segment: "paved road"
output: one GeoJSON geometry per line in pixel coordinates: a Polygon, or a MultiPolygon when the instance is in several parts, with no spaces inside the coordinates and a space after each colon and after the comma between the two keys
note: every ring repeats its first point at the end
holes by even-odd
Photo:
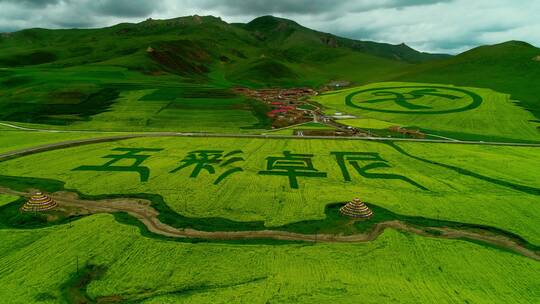
{"type": "Polygon", "coordinates": [[[229,134],[207,133],[158,132],[123,132],[95,131],[87,130],[83,131],[38,129],[22,127],[7,123],[0,123],[1,126],[9,127],[18,130],[35,132],[54,133],[86,133],[110,135],[111,136],[66,141],[2,153],[0,153],[0,161],[16,157],[69,147],[96,143],[122,140],[127,139],[151,137],[184,137],[207,138],[252,138],[275,139],[293,139],[310,140],[314,139],[337,140],[352,140],[375,141],[404,142],[435,143],[458,144],[503,146],[540,147],[540,143],[522,143],[500,142],[466,141],[439,139],[441,140],[429,139],[386,138],[384,137],[363,137],[311,136],[274,135],[270,134],[229,134]]]}

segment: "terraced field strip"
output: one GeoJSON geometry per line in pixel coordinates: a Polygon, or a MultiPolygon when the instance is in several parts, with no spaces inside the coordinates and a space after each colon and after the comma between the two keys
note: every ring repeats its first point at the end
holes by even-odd
{"type": "MultiPolygon", "coordinates": [[[[364,233],[349,235],[321,234],[306,234],[275,230],[243,231],[203,231],[192,229],[178,229],[161,222],[158,218],[159,213],[151,207],[151,202],[146,200],[128,198],[97,200],[81,200],[76,193],[68,192],[58,192],[50,195],[62,208],[74,208],[78,210],[78,214],[89,214],[125,212],[139,220],[152,233],[163,236],[175,238],[188,238],[218,240],[244,240],[271,239],[285,241],[323,242],[330,243],[356,243],[374,241],[388,228],[404,232],[411,233],[426,237],[450,239],[467,239],[492,245],[512,251],[540,262],[540,253],[527,248],[508,237],[485,231],[465,231],[443,227],[428,227],[430,231],[436,231],[431,234],[428,230],[418,228],[398,220],[381,222],[374,225],[374,228],[364,233]]],[[[6,188],[0,187],[0,193],[23,197],[30,197],[32,193],[16,191],[6,188]]]]}
{"type": "Polygon", "coordinates": [[[253,138],[276,139],[301,139],[305,140],[316,139],[339,140],[361,140],[387,142],[409,142],[432,143],[446,143],[459,144],[482,145],[505,146],[530,147],[540,147],[540,143],[514,143],[498,142],[443,140],[421,139],[380,138],[378,137],[346,137],[324,136],[298,136],[276,135],[257,135],[235,134],[220,134],[190,133],[149,132],[147,133],[129,133],[125,135],[118,135],[107,137],[92,138],[76,140],[65,141],[12,151],[8,152],[0,153],[0,161],[4,161],[10,159],[43,152],[84,145],[91,144],[129,139],[151,137],[182,137],[205,138],[253,138]]]}

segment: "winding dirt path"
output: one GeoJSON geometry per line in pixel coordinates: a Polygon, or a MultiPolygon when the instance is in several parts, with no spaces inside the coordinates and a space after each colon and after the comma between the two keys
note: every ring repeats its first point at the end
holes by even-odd
{"type": "MultiPolygon", "coordinates": [[[[376,224],[373,229],[365,233],[350,235],[316,234],[305,234],[275,230],[247,231],[229,231],[213,232],[190,229],[178,229],[161,222],[158,218],[159,213],[151,206],[151,202],[147,200],[129,198],[97,200],[81,200],[76,193],[68,192],[57,192],[49,195],[59,204],[59,209],[74,215],[80,215],[106,213],[125,212],[136,218],[147,227],[150,232],[164,236],[176,238],[194,238],[214,240],[235,240],[268,239],[291,241],[320,242],[333,243],[358,243],[376,240],[387,228],[432,238],[455,239],[466,239],[478,241],[509,250],[540,262],[540,252],[529,249],[525,247],[512,238],[487,231],[475,231],[436,227],[426,227],[438,233],[430,233],[401,221],[389,221],[376,224]]],[[[32,192],[22,192],[0,187],[0,193],[24,197],[29,197],[32,192]]]]}

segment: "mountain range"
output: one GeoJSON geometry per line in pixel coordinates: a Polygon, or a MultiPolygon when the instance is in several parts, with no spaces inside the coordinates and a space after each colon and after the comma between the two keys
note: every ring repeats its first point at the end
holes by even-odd
{"type": "MultiPolygon", "coordinates": [[[[228,23],[214,16],[189,16],[166,20],[149,19],[138,24],[126,23],[99,29],[29,29],[11,33],[2,33],[0,40],[0,68],[13,70],[30,69],[65,71],[81,68],[118,67],[139,73],[145,77],[157,77],[161,75],[175,75],[187,81],[230,87],[239,85],[253,87],[282,86],[286,87],[301,86],[319,87],[333,80],[340,80],[358,84],[382,81],[419,81],[491,88],[509,94],[523,106],[540,118],[540,90],[535,85],[540,79],[540,49],[525,42],[512,41],[490,46],[481,46],[455,56],[420,52],[404,44],[397,45],[348,39],[310,29],[290,20],[269,16],[259,17],[248,23],[228,23]]],[[[31,83],[10,72],[0,70],[0,84],[9,89],[31,83]]]]}

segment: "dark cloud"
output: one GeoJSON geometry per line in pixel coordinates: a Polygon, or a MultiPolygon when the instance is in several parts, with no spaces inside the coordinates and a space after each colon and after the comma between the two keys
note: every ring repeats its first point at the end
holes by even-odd
{"type": "Polygon", "coordinates": [[[451,2],[454,0],[382,0],[374,1],[368,0],[346,1],[324,0],[297,0],[293,1],[287,0],[275,0],[271,1],[265,0],[194,0],[189,2],[191,5],[205,9],[217,10],[226,14],[237,15],[253,15],[276,14],[331,14],[338,11],[344,14],[348,12],[366,11],[381,8],[399,8],[445,2],[451,2]]]}
{"type": "Polygon", "coordinates": [[[0,0],[0,4],[3,3],[8,3],[25,6],[29,7],[42,8],[52,4],[57,4],[62,1],[60,0],[0,0]]]}
{"type": "Polygon", "coordinates": [[[107,16],[130,17],[145,17],[151,14],[159,8],[161,7],[161,3],[157,1],[137,0],[97,0],[90,2],[90,9],[94,10],[96,13],[107,16]]]}
{"type": "Polygon", "coordinates": [[[0,32],[7,32],[27,28],[37,27],[52,28],[78,28],[101,27],[125,21],[133,21],[137,19],[142,19],[147,17],[157,10],[162,9],[167,0],[158,1],[140,0],[0,0],[0,32]]]}
{"type": "Polygon", "coordinates": [[[76,12],[85,12],[83,17],[104,16],[129,17],[145,17],[162,7],[163,1],[135,0],[0,0],[0,5],[3,3],[8,4],[12,6],[32,9],[50,7],[53,9],[67,9],[67,11],[76,12]]]}
{"type": "Polygon", "coordinates": [[[61,19],[59,20],[55,20],[54,23],[57,26],[61,28],[69,28],[67,29],[76,28],[89,28],[93,27],[97,24],[94,20],[90,19],[61,19]]]}
{"type": "Polygon", "coordinates": [[[241,0],[226,0],[222,1],[216,0],[196,0],[190,3],[196,6],[205,9],[209,9],[221,11],[228,14],[239,15],[261,15],[275,13],[316,14],[322,13],[345,6],[343,2],[339,2],[320,0],[302,0],[292,1],[278,0],[274,1],[260,0],[245,1],[241,0]]]}

